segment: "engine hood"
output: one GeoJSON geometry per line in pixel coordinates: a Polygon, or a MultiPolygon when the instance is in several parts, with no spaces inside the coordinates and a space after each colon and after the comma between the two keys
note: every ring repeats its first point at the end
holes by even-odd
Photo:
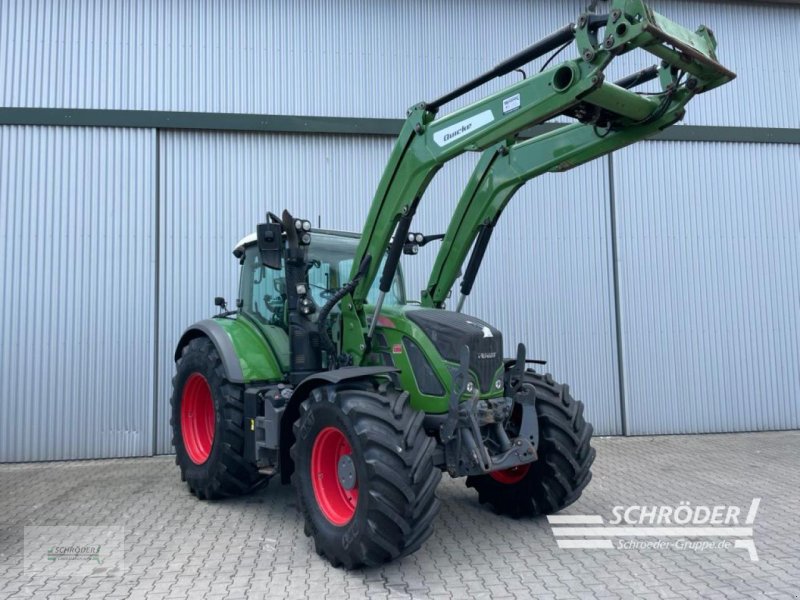
{"type": "Polygon", "coordinates": [[[481,393],[486,393],[492,390],[497,372],[503,365],[503,344],[501,332],[489,324],[475,317],[440,309],[420,309],[405,311],[405,316],[422,330],[429,338],[443,359],[459,363],[460,349],[466,345],[470,350],[470,369],[478,376],[478,383],[481,393]]]}

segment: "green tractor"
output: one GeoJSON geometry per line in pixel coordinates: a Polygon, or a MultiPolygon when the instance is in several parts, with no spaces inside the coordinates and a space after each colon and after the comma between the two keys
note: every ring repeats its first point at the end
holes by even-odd
{"type": "Polygon", "coordinates": [[[714,35],[703,26],[693,33],[652,12],[641,0],[616,0],[607,15],[589,13],[438,100],[412,107],[387,165],[360,235],[312,229],[308,220],[273,213],[233,250],[242,267],[238,300],[231,311],[219,297],[220,314],[187,328],[176,347],[171,419],[178,466],[192,493],[203,500],[248,493],[275,476],[295,487],[307,534],[313,537],[317,552],[336,566],[376,565],[416,551],[430,535],[440,505],[435,493],[443,471],[460,478],[498,512],[515,517],[553,513],[574,502],[589,482],[595,452],[590,443],[592,428],[566,386],[532,370],[523,344],[518,344],[515,357],[504,357],[503,336],[494,326],[462,312],[498,218],[517,189],[541,173],[564,171],[650,136],[682,119],[685,104],[693,97],[736,77],[716,61],[714,35]],[[427,236],[411,231],[413,216],[428,184],[443,163],[467,151],[483,151],[444,235],[427,236]],[[579,57],[542,70],[497,93],[437,119],[440,107],[495,77],[502,76],[547,53],[560,51],[575,42],[579,57]],[[442,240],[434,266],[419,302],[408,303],[399,261],[433,240],[442,240]],[[604,81],[604,70],[615,57],[640,48],[660,58],[659,64],[613,83],[604,81]],[[575,122],[527,139],[519,133],[559,115],[575,122]],[[470,250],[455,312],[444,307],[470,250]],[[638,94],[631,89],[658,79],[661,90],[638,94]]]}

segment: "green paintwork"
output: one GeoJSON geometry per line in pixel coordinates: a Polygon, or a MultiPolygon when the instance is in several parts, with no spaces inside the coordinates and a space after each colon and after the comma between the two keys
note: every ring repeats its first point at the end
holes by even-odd
{"type": "Polygon", "coordinates": [[[604,82],[600,87],[586,96],[585,101],[593,105],[609,111],[614,112],[629,119],[642,121],[648,118],[658,107],[659,103],[658,99],[636,95],[612,83],[604,82]]]}
{"type": "MultiPolygon", "coordinates": [[[[585,15],[577,21],[575,39],[580,58],[563,62],[441,118],[421,104],[411,109],[382,176],[364,227],[353,265],[352,277],[364,257],[373,256],[369,270],[352,295],[344,298],[342,350],[353,357],[357,365],[363,363],[366,349],[364,299],[377,274],[379,262],[376,258],[383,255],[401,217],[414,211],[430,181],[445,162],[467,151],[480,151],[507,140],[518,132],[575,108],[578,104],[614,111],[622,122],[615,124],[615,129],[632,127],[655,116],[666,93],[688,101],[688,85],[696,94],[731,80],[735,75],[716,62],[716,42],[705,26],[693,33],[652,12],[641,0],[616,0],[611,3],[602,41],[589,29],[585,15]],[[640,48],[663,59],[660,76],[664,91],[661,95],[643,96],[604,81],[604,70],[615,57],[640,48]],[[691,83],[676,81],[673,66],[692,74],[691,83]],[[678,86],[678,91],[667,90],[667,85],[678,86]]],[[[550,165],[536,173],[567,168],[608,152],[613,148],[593,156],[580,146],[595,145],[597,134],[589,127],[578,125],[561,136],[540,136],[532,142],[544,147],[545,159],[536,158],[537,163],[550,165]]],[[[445,245],[463,258],[473,238],[471,224],[463,237],[446,237],[445,245]]],[[[511,191],[492,213],[498,214],[523,176],[509,172],[500,186],[511,191]]],[[[454,279],[461,262],[440,261],[436,278],[454,279]]],[[[605,144],[616,142],[619,147],[646,137],[639,135],[615,135],[605,144]]],[[[441,302],[431,298],[430,286],[424,303],[439,306],[441,302]]],[[[471,180],[470,185],[477,192],[480,184],[471,180]]],[[[485,156],[479,167],[489,168],[485,156]]],[[[448,231],[462,231],[459,226],[452,225],[448,231]]],[[[495,177],[493,171],[488,170],[488,179],[495,177]]]]}
{"type": "Polygon", "coordinates": [[[291,355],[288,335],[285,330],[280,327],[273,325],[263,325],[256,323],[255,325],[259,332],[265,337],[270,348],[274,354],[280,369],[283,372],[288,372],[290,368],[290,363],[291,355]]]}
{"type": "Polygon", "coordinates": [[[284,379],[283,372],[274,352],[263,335],[251,321],[243,317],[223,318],[215,319],[215,323],[224,329],[230,338],[236,353],[239,359],[245,381],[276,381],[284,379]]]}
{"type": "MultiPolygon", "coordinates": [[[[374,341],[372,351],[365,360],[365,364],[383,364],[376,355],[385,351],[391,356],[394,366],[401,370],[399,375],[402,388],[409,393],[411,405],[416,409],[431,413],[447,413],[453,372],[458,368],[458,364],[443,360],[433,343],[423,331],[405,315],[410,311],[419,310],[419,306],[405,305],[386,307],[381,311],[381,322],[387,326],[377,325],[375,340],[386,339],[386,346],[374,341]],[[411,338],[417,345],[428,360],[446,393],[441,396],[424,395],[418,388],[413,371],[402,343],[404,337],[411,338]]],[[[503,389],[490,391],[477,396],[482,399],[503,396],[503,389]]],[[[494,376],[502,379],[503,371],[502,366],[494,376]]],[[[460,399],[463,401],[473,396],[466,394],[460,399]]],[[[477,381],[477,376],[472,372],[473,381],[477,381]]]]}

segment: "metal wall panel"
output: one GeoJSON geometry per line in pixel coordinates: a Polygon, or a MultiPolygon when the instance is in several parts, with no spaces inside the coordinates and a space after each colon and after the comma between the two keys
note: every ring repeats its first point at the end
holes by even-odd
{"type": "MultiPolygon", "coordinates": [[[[439,95],[490,68],[500,60],[573,19],[586,7],[586,0],[547,2],[508,0],[465,3],[414,1],[263,2],[258,0],[231,2],[184,0],[169,2],[142,2],[91,0],[10,0],[0,3],[0,106],[194,111],[400,118],[411,104],[439,95]]],[[[775,83],[785,81],[785,45],[775,40],[791,40],[800,17],[800,7],[758,4],[653,0],[652,7],[692,29],[703,21],[713,27],[721,41],[720,59],[739,73],[738,81],[692,102],[686,123],[712,125],[799,127],[795,86],[775,83]]],[[[481,95],[520,76],[515,73],[480,90],[481,95]]],[[[655,62],[649,58],[621,62],[646,66],[655,62]]]]}
{"type": "Polygon", "coordinates": [[[800,185],[800,147],[750,144],[649,143],[626,149],[615,156],[615,170],[624,378],[629,432],[635,434],[787,429],[800,427],[800,230],[800,204],[796,195],[800,185]]]}
{"type": "Polygon", "coordinates": [[[0,462],[149,455],[153,448],[154,204],[154,131],[142,130],[22,127],[0,127],[0,271],[3,275],[2,302],[4,315],[0,347],[0,462]]]}
{"type": "MultiPolygon", "coordinates": [[[[360,230],[393,141],[387,138],[366,138],[187,132],[164,132],[161,138],[161,215],[159,365],[158,452],[172,451],[168,412],[174,348],[184,327],[215,312],[212,302],[216,294],[235,299],[238,264],[230,252],[237,241],[252,230],[267,210],[288,209],[326,227],[360,230]]],[[[588,414],[600,433],[619,433],[617,370],[610,274],[606,168],[602,162],[566,174],[543,177],[520,193],[501,222],[466,310],[493,322],[504,332],[507,352],[512,353],[518,340],[526,342],[531,354],[551,360],[548,369],[558,378],[570,382],[575,395],[586,401],[588,414]]],[[[428,232],[442,232],[476,159],[472,155],[449,163],[435,178],[418,213],[414,228],[428,232]]],[[[423,248],[418,257],[403,257],[409,286],[416,298],[435,255],[435,246],[423,248]]]]}

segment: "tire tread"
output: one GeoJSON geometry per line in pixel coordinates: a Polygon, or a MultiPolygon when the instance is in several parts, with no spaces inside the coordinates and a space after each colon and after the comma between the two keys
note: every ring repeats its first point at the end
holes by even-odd
{"type": "MultiPolygon", "coordinates": [[[[242,454],[244,447],[244,417],[243,386],[226,381],[222,362],[213,344],[208,338],[201,337],[191,340],[184,348],[176,366],[178,373],[187,359],[205,360],[218,383],[217,391],[222,397],[222,411],[223,418],[219,420],[220,426],[214,434],[220,437],[220,452],[216,456],[215,464],[209,465],[209,475],[205,477],[198,477],[190,475],[194,470],[188,462],[188,458],[182,461],[180,452],[176,452],[176,464],[180,467],[182,480],[187,482],[190,492],[200,499],[215,499],[242,495],[250,492],[264,484],[269,479],[258,472],[255,465],[247,461],[242,454]]],[[[171,424],[173,430],[172,445],[178,450],[182,445],[177,417],[180,413],[181,390],[176,387],[178,375],[173,378],[173,393],[171,399],[172,415],[171,424]]]]}
{"type": "Polygon", "coordinates": [[[314,538],[317,551],[335,566],[342,565],[349,569],[362,566],[376,566],[415,551],[432,533],[434,520],[440,508],[435,492],[442,474],[433,464],[434,444],[423,428],[423,414],[410,407],[407,393],[399,391],[389,384],[375,385],[369,382],[347,382],[343,385],[318,388],[300,405],[300,416],[294,425],[295,441],[290,453],[297,465],[300,451],[298,433],[305,419],[316,403],[333,402],[346,414],[352,425],[365,458],[370,479],[367,511],[364,520],[365,526],[358,543],[351,544],[349,550],[344,550],[341,544],[329,543],[316,532],[309,504],[316,501],[303,495],[299,479],[302,475],[296,470],[292,476],[305,522],[305,534],[314,538]],[[381,432],[382,437],[374,436],[375,431],[381,432]]]}

